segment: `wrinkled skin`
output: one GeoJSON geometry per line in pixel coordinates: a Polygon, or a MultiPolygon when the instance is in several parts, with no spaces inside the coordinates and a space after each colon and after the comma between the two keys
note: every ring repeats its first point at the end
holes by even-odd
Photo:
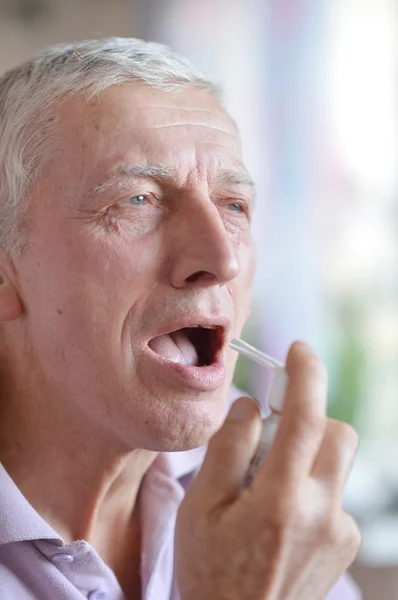
{"type": "Polygon", "coordinates": [[[55,152],[41,174],[31,199],[31,235],[28,253],[14,259],[15,273],[24,310],[10,346],[23,371],[29,368],[44,395],[50,394],[59,411],[76,414],[80,428],[108,438],[110,443],[124,448],[181,449],[202,445],[219,426],[225,413],[226,396],[235,363],[232,351],[223,387],[204,394],[169,382],[156,372],[142,348],[170,319],[181,318],[195,311],[213,315],[224,314],[232,321],[232,332],[238,336],[248,315],[254,259],[250,228],[252,190],[250,186],[224,183],[218,179],[224,170],[245,172],[235,124],[208,93],[191,89],[174,95],[142,86],[123,85],[108,89],[87,105],[79,96],[60,105],[55,137],[55,152]],[[122,165],[162,165],[175,172],[168,181],[120,175],[108,181],[111,172],[122,165]],[[130,200],[141,193],[149,195],[145,205],[133,205],[130,200]]]}

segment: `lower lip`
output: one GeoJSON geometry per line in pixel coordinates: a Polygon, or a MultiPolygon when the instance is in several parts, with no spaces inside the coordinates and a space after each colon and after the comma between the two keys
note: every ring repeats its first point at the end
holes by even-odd
{"type": "Polygon", "coordinates": [[[147,346],[147,355],[151,360],[152,365],[151,368],[155,368],[160,372],[163,379],[169,379],[171,383],[176,382],[185,387],[199,391],[210,391],[215,390],[222,386],[225,381],[226,372],[224,354],[221,350],[215,360],[211,365],[199,367],[195,366],[189,366],[170,361],[159,355],[147,346]]]}

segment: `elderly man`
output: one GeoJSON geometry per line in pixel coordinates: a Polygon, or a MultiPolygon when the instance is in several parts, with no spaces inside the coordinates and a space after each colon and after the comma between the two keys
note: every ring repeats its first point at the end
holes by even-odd
{"type": "Polygon", "coordinates": [[[0,453],[0,600],[138,600],[226,600],[310,600],[359,598],[344,572],[356,554],[360,538],[355,523],[341,508],[341,493],[356,451],[356,434],[348,427],[325,418],[326,379],[323,367],[304,344],[293,344],[286,363],[289,379],[285,412],[271,452],[249,488],[241,484],[258,443],[261,423],[256,406],[249,398],[238,399],[224,420],[234,395],[230,390],[236,356],[227,346],[229,339],[239,336],[248,314],[254,261],[250,224],[252,216],[252,181],[244,166],[236,126],[220,104],[216,87],[185,61],[161,46],[130,39],[112,39],[51,48],[0,78],[0,199],[2,204],[0,282],[1,356],[0,453]]]}

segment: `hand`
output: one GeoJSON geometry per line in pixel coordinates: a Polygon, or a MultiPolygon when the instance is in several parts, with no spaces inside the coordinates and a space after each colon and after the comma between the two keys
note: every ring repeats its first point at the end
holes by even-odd
{"type": "Polygon", "coordinates": [[[324,366],[303,343],[295,343],[290,350],[286,367],[289,378],[285,408],[273,446],[250,486],[242,491],[241,485],[257,445],[261,429],[261,420],[256,404],[248,398],[242,398],[234,404],[223,426],[212,439],[202,468],[187,492],[178,514],[176,532],[176,555],[177,575],[182,600],[319,600],[323,600],[338,578],[354,559],[360,545],[360,534],[355,522],[342,508],[342,492],[356,453],[358,441],[355,431],[349,425],[326,418],[327,377],[324,366]]]}

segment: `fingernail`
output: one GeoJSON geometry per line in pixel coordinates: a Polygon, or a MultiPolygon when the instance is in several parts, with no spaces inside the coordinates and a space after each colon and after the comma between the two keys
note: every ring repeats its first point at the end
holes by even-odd
{"type": "Polygon", "coordinates": [[[244,397],[237,400],[232,406],[227,417],[227,421],[243,421],[251,419],[256,413],[259,414],[259,409],[257,405],[254,400],[248,397],[244,397]]]}

